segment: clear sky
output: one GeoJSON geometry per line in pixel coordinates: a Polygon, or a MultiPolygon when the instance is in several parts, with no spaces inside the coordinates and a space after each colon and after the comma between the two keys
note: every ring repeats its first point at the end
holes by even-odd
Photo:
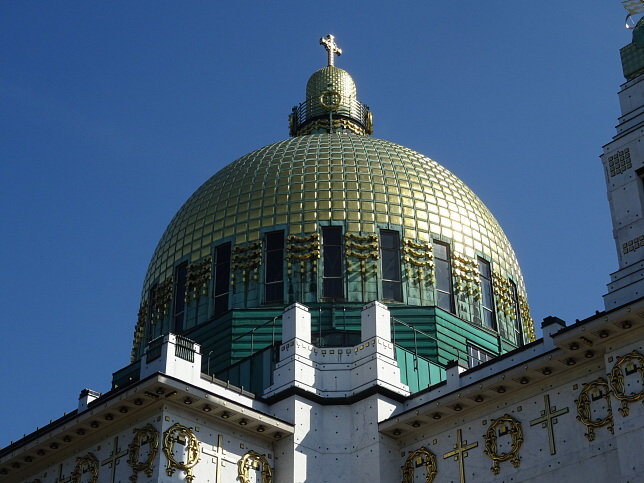
{"type": "Polygon", "coordinates": [[[570,323],[601,311],[609,273],[618,269],[602,168],[598,155],[614,134],[619,111],[616,93],[623,81],[618,49],[631,41],[624,24],[625,11],[617,0],[563,1],[359,1],[188,2],[155,0],[130,2],[45,1],[0,1],[0,319],[4,335],[0,357],[2,382],[0,448],[76,408],[79,391],[86,387],[104,392],[110,389],[111,373],[128,364],[143,277],[158,239],[176,211],[198,186],[226,164],[256,148],[288,137],[287,117],[292,106],[304,100],[305,82],[314,71],[326,64],[326,55],[318,38],[332,32],[344,52],[335,64],[351,73],[358,87],[358,98],[374,111],[374,135],[415,149],[446,166],[474,190],[499,220],[520,259],[535,323],[552,314],[570,323]]]}

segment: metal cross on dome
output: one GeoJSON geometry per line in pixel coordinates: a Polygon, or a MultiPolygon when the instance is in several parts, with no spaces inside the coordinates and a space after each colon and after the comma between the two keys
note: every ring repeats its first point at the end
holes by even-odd
{"type": "Polygon", "coordinates": [[[328,34],[326,38],[320,38],[320,44],[324,46],[327,51],[328,55],[328,66],[334,66],[334,54],[337,54],[339,57],[342,53],[342,50],[338,46],[335,41],[334,35],[328,34]]]}

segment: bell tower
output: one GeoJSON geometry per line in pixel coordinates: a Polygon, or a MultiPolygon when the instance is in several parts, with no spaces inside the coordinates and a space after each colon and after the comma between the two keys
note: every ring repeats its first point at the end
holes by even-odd
{"type": "Polygon", "coordinates": [[[603,163],[619,265],[619,269],[612,274],[607,293],[604,297],[604,303],[607,310],[615,308],[644,296],[644,145],[640,144],[644,137],[644,17],[634,28],[632,42],[620,50],[621,61],[626,82],[621,86],[619,97],[621,114],[617,128],[617,133],[610,142],[604,146],[601,158],[603,163]]]}

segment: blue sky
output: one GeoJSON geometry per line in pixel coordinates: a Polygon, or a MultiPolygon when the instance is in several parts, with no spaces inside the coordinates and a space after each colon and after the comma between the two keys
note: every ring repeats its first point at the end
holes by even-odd
{"type": "Polygon", "coordinates": [[[571,323],[602,309],[609,273],[618,269],[599,155],[615,132],[619,108],[616,94],[622,82],[619,48],[631,41],[624,24],[625,12],[618,1],[546,2],[469,1],[449,2],[299,2],[82,1],[0,2],[0,283],[1,322],[5,333],[0,365],[5,394],[0,400],[0,414],[5,414],[0,447],[76,408],[78,392],[87,387],[103,392],[110,388],[111,373],[128,364],[143,278],[155,245],[175,212],[201,183],[228,163],[250,151],[288,136],[287,117],[292,106],[304,100],[305,80],[327,60],[318,38],[332,32],[345,53],[335,63],[353,74],[359,98],[374,111],[374,136],[409,146],[446,166],[469,185],[496,215],[519,257],[535,322],[553,314],[571,323]]]}

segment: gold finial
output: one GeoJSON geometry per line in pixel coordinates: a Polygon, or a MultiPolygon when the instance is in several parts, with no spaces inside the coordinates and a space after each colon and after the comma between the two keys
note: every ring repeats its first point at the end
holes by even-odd
{"type": "Polygon", "coordinates": [[[333,35],[329,34],[326,38],[320,38],[320,44],[325,46],[323,47],[327,50],[328,56],[328,66],[334,66],[334,54],[337,54],[339,57],[342,53],[342,50],[336,45],[335,39],[333,35]]]}

